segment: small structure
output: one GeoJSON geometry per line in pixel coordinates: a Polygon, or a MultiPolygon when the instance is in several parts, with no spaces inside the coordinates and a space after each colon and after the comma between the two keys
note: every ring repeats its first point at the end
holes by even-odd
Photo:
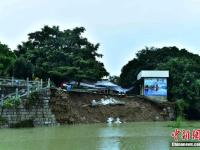
{"type": "Polygon", "coordinates": [[[167,79],[169,76],[169,71],[167,70],[162,71],[160,70],[143,70],[138,74],[137,79],[139,81],[140,91],[140,95],[142,95],[152,100],[154,100],[158,102],[162,102],[167,101],[167,79]]]}

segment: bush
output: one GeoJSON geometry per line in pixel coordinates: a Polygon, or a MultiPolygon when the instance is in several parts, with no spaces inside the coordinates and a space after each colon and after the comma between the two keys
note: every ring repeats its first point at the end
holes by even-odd
{"type": "Polygon", "coordinates": [[[21,103],[21,98],[19,97],[10,97],[6,99],[3,101],[3,106],[1,107],[5,108],[9,108],[7,109],[14,108],[18,107],[21,103]]]}
{"type": "Polygon", "coordinates": [[[41,101],[39,95],[39,93],[37,92],[33,92],[32,94],[31,92],[28,98],[24,103],[25,107],[28,109],[32,108],[34,106],[40,106],[41,101]]]}
{"type": "Polygon", "coordinates": [[[184,120],[185,119],[180,116],[177,116],[176,121],[169,124],[168,127],[179,128],[181,127],[184,120]]]}
{"type": "Polygon", "coordinates": [[[185,111],[186,113],[189,107],[189,105],[186,100],[180,99],[178,100],[177,100],[175,104],[176,104],[176,116],[179,117],[179,116],[183,118],[185,118],[185,111]]]}

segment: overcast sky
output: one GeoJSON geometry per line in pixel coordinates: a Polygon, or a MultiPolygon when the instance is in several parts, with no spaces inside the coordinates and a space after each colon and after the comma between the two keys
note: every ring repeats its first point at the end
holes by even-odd
{"type": "Polygon", "coordinates": [[[135,56],[135,53],[146,46],[162,47],[163,46],[177,46],[181,48],[185,48],[194,53],[200,54],[200,0],[4,0],[6,1],[1,0],[0,5],[0,41],[5,44],[8,44],[11,49],[15,49],[18,44],[27,39],[27,34],[41,29],[45,25],[59,25],[61,29],[72,28],[78,26],[82,26],[86,28],[86,33],[84,34],[92,43],[100,43],[100,47],[99,52],[105,56],[100,60],[103,61],[107,70],[113,75],[119,75],[122,67],[124,65],[135,56]]]}

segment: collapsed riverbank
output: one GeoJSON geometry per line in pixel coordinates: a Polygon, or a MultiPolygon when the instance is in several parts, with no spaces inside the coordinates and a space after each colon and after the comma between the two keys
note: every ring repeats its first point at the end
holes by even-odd
{"type": "Polygon", "coordinates": [[[1,112],[0,119],[0,127],[24,127],[47,126],[51,126],[59,124],[67,124],[90,123],[105,123],[109,117],[115,118],[119,117],[122,122],[149,121],[166,121],[174,119],[174,109],[172,104],[168,103],[157,104],[148,100],[143,97],[137,96],[128,96],[112,95],[100,94],[88,92],[74,92],[76,91],[67,92],[63,90],[55,88],[56,89],[48,89],[34,93],[27,97],[22,98],[21,102],[18,106],[12,107],[1,108],[0,111],[1,112]],[[102,99],[105,100],[112,100],[118,103],[112,104],[101,104],[102,99]],[[98,105],[93,105],[95,101],[98,105]]]}
{"type": "Polygon", "coordinates": [[[108,95],[92,93],[82,92],[66,92],[61,90],[53,89],[51,91],[50,107],[53,114],[55,115],[56,121],[62,124],[90,123],[105,123],[108,117],[112,117],[114,118],[119,117],[122,122],[147,121],[161,121],[170,120],[174,119],[174,110],[173,105],[169,104],[156,104],[147,100],[142,97],[136,96],[128,96],[108,95]],[[92,100],[100,100],[103,98],[112,98],[121,102],[124,102],[124,105],[108,105],[92,106],[92,100]]]}

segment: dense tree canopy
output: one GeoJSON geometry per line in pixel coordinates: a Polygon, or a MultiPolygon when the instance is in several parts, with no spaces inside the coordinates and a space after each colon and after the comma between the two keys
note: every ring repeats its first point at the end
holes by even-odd
{"type": "Polygon", "coordinates": [[[187,58],[183,57],[184,58],[173,58],[169,59],[166,63],[162,63],[158,65],[157,69],[166,69],[170,71],[169,87],[168,85],[170,97],[172,101],[180,101],[180,100],[184,102],[184,109],[182,108],[189,118],[194,119],[200,119],[200,63],[197,62],[191,58],[187,58]]]}
{"type": "Polygon", "coordinates": [[[58,83],[64,80],[73,80],[80,81],[85,79],[88,80],[97,80],[103,77],[108,75],[108,73],[105,69],[103,63],[97,61],[97,57],[102,57],[102,55],[97,52],[99,44],[93,44],[88,41],[87,38],[82,37],[81,34],[86,30],[82,27],[76,28],[69,30],[60,31],[59,27],[55,26],[51,27],[47,26],[44,26],[41,31],[37,31],[33,33],[28,34],[28,41],[22,43],[15,52],[18,57],[23,57],[26,61],[31,63],[34,66],[33,71],[34,76],[38,77],[43,78],[51,77],[54,81],[58,83]]]}
{"type": "Polygon", "coordinates": [[[179,49],[176,47],[165,47],[161,48],[147,48],[142,50],[137,53],[137,57],[130,61],[122,69],[119,81],[121,85],[126,86],[131,86],[137,79],[137,75],[140,70],[170,70],[170,77],[168,81],[169,86],[168,87],[169,94],[168,97],[170,101],[183,101],[184,105],[184,111],[187,115],[188,118],[195,119],[200,119],[200,55],[193,54],[184,49],[179,49]]]}
{"type": "Polygon", "coordinates": [[[11,64],[14,63],[16,57],[14,53],[9,49],[7,45],[3,44],[0,43],[0,76],[4,76],[7,75],[7,72],[11,64]]]}
{"type": "Polygon", "coordinates": [[[119,81],[122,86],[127,87],[132,86],[134,82],[135,82],[137,78],[137,74],[142,70],[147,70],[156,69],[159,65],[161,63],[165,63],[171,59],[172,58],[186,58],[190,59],[194,61],[198,64],[200,64],[200,56],[188,52],[187,50],[183,49],[179,49],[176,47],[172,47],[154,48],[155,47],[150,48],[146,47],[146,48],[141,50],[136,54],[136,58],[130,61],[124,66],[123,67],[121,71],[120,79],[119,81]]]}
{"type": "Polygon", "coordinates": [[[173,98],[180,99],[184,97],[184,98],[189,99],[193,99],[197,96],[200,96],[198,90],[199,86],[198,85],[200,77],[200,64],[199,64],[192,59],[190,58],[172,58],[167,61],[167,62],[159,64],[157,68],[155,69],[162,70],[170,70],[169,91],[172,95],[171,95],[173,98]]]}
{"type": "Polygon", "coordinates": [[[16,78],[23,79],[27,79],[27,76],[30,80],[32,78],[33,72],[33,68],[34,68],[32,64],[31,63],[26,61],[23,57],[21,57],[17,59],[16,60],[9,68],[7,72],[12,76],[16,78]]]}

